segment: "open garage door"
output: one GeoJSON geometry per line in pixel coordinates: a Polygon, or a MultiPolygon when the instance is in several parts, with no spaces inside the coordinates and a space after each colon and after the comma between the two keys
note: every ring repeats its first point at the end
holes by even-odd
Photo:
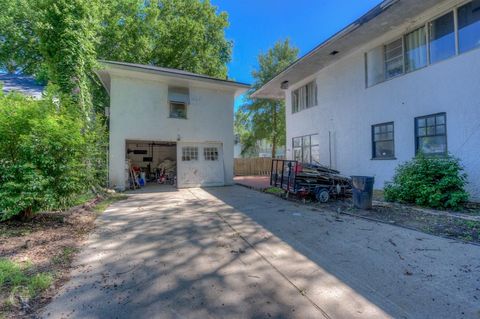
{"type": "Polygon", "coordinates": [[[177,151],[178,165],[178,187],[192,187],[215,186],[223,186],[225,183],[224,160],[223,153],[223,145],[220,143],[179,143],[177,151]]]}

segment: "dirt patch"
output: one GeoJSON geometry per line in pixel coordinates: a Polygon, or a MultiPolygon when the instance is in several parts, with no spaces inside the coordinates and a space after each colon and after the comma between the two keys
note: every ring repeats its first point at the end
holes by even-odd
{"type": "Polygon", "coordinates": [[[15,221],[0,223],[0,259],[12,261],[27,272],[31,276],[38,274],[49,274],[53,279],[53,284],[47,289],[31,298],[19,295],[15,289],[2,289],[0,293],[0,318],[23,318],[28,317],[53,297],[55,293],[62,285],[67,280],[72,261],[81,244],[87,235],[94,227],[94,222],[99,212],[97,207],[101,207],[103,212],[106,203],[110,203],[127,197],[119,195],[104,197],[96,197],[83,205],[75,207],[65,212],[53,212],[39,213],[30,222],[23,222],[15,221]]]}
{"type": "MultiPolygon", "coordinates": [[[[312,207],[316,210],[334,212],[340,214],[347,214],[370,219],[394,225],[398,225],[430,234],[459,240],[473,243],[480,244],[480,206],[475,203],[468,204],[462,212],[442,211],[395,203],[389,203],[382,200],[384,195],[377,192],[374,195],[374,202],[372,210],[362,210],[353,208],[352,200],[348,198],[332,200],[324,204],[307,199],[302,201],[292,196],[288,199],[312,207]]],[[[274,192],[268,192],[282,197],[274,192]]]]}

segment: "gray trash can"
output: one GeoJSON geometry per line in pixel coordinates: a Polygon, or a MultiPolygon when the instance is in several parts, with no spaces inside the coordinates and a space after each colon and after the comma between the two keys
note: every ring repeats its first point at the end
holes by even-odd
{"type": "Polygon", "coordinates": [[[364,209],[372,209],[373,191],[374,181],[374,177],[360,176],[351,176],[352,180],[352,187],[353,185],[352,194],[353,204],[355,208],[364,209]]]}

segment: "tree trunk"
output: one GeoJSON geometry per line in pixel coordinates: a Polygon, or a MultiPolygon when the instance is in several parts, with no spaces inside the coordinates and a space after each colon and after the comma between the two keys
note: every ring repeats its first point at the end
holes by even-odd
{"type": "Polygon", "coordinates": [[[273,116],[272,129],[272,158],[275,159],[276,157],[276,151],[277,127],[277,107],[275,102],[273,105],[273,111],[272,118],[273,116]]]}

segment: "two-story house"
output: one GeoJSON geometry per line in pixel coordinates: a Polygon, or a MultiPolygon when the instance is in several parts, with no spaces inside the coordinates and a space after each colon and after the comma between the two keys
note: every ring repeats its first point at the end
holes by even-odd
{"type": "Polygon", "coordinates": [[[480,0],[387,0],[292,64],[256,92],[253,96],[260,98],[286,99],[287,158],[308,162],[317,162],[341,170],[344,174],[376,176],[376,188],[381,188],[391,180],[398,165],[412,158],[420,151],[432,155],[452,154],[460,159],[468,175],[468,189],[475,200],[480,198],[480,0]]]}
{"type": "Polygon", "coordinates": [[[97,73],[110,95],[109,122],[109,177],[110,187],[122,190],[126,188],[129,176],[129,165],[141,169],[147,180],[151,180],[162,171],[170,170],[176,174],[177,187],[218,186],[233,184],[233,155],[234,151],[233,112],[235,96],[244,92],[250,87],[246,84],[209,77],[179,70],[127,63],[103,61],[104,68],[97,73]]]}

